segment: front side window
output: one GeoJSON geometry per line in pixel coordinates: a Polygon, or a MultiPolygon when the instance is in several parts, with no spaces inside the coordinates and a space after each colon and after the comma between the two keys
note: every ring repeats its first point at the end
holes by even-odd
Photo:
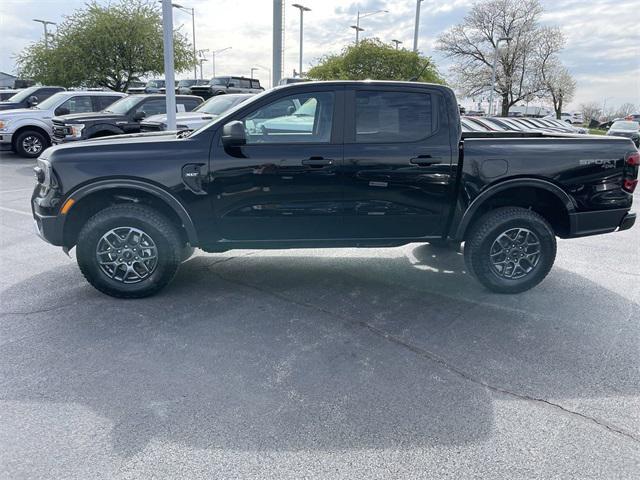
{"type": "Polygon", "coordinates": [[[434,132],[432,96],[428,93],[371,91],[356,91],[356,143],[386,143],[409,142],[417,141],[429,136],[434,132]]]}
{"type": "Polygon", "coordinates": [[[331,138],[334,103],[334,92],[315,92],[288,96],[275,101],[251,113],[242,119],[245,129],[247,144],[276,143],[329,143],[331,138]]]}
{"type": "Polygon", "coordinates": [[[87,113],[93,111],[93,106],[92,102],[91,97],[87,96],[77,96],[69,99],[62,104],[59,108],[67,108],[70,114],[81,113],[87,113]]]}
{"type": "Polygon", "coordinates": [[[143,103],[136,109],[135,113],[143,112],[146,117],[153,115],[166,113],[166,103],[164,99],[153,99],[155,100],[150,100],[143,103]]]}

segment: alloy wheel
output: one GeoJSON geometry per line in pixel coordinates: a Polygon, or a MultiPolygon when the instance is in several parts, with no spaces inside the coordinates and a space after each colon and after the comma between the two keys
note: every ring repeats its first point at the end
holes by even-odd
{"type": "Polygon", "coordinates": [[[495,274],[502,278],[513,280],[519,279],[524,277],[531,273],[539,263],[541,256],[541,245],[539,239],[532,231],[522,228],[512,228],[500,234],[492,244],[489,255],[491,267],[495,274]]]}
{"type": "Polygon", "coordinates": [[[138,228],[130,227],[119,227],[110,230],[102,236],[96,247],[96,257],[101,270],[108,277],[121,283],[130,284],[138,283],[149,277],[155,271],[158,261],[158,254],[156,245],[151,236],[138,228]]]}

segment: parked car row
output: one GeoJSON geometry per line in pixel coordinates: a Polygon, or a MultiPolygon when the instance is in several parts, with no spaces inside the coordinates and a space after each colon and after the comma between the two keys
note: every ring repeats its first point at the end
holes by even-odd
{"type": "MultiPolygon", "coordinates": [[[[186,79],[175,82],[175,94],[196,95],[206,99],[216,95],[232,93],[258,93],[264,90],[258,79],[248,78],[240,76],[226,76],[222,77],[215,77],[209,80],[197,79],[186,79]]],[[[166,93],[166,83],[164,79],[153,79],[142,85],[135,85],[128,88],[126,92],[132,94],[141,93],[166,93]]]]}
{"type": "Polygon", "coordinates": [[[531,132],[536,131],[550,133],[587,134],[589,130],[581,127],[576,127],[564,121],[556,119],[520,117],[486,117],[462,116],[461,121],[463,131],[470,132],[531,132]]]}
{"type": "MultiPolygon", "coordinates": [[[[131,95],[110,91],[66,91],[62,87],[40,86],[22,90],[4,102],[0,102],[0,150],[12,150],[21,156],[34,158],[52,144],[111,135],[140,132],[140,122],[150,116],[166,113],[166,105],[165,96],[161,94],[143,95],[131,95]]],[[[202,98],[189,95],[177,95],[176,100],[176,107],[178,114],[190,112],[203,102],[202,98]]]]}

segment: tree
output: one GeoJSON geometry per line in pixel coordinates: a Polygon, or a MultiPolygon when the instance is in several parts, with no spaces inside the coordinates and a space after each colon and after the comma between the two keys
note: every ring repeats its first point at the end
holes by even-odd
{"type": "Polygon", "coordinates": [[[638,112],[638,108],[635,104],[631,103],[624,103],[616,109],[615,114],[614,113],[615,118],[623,118],[631,114],[636,113],[638,112]]]}
{"type": "MultiPolygon", "coordinates": [[[[68,87],[79,87],[83,86],[104,87],[118,91],[125,91],[131,82],[143,76],[162,74],[164,72],[162,22],[160,10],[156,3],[149,0],[120,0],[119,3],[103,5],[94,2],[68,16],[58,27],[58,33],[46,49],[43,41],[32,44],[20,53],[17,59],[18,69],[21,76],[33,79],[40,83],[68,87]]],[[[176,71],[183,71],[193,67],[195,61],[190,44],[180,32],[174,32],[174,59],[176,71]]]]}
{"type": "Polygon", "coordinates": [[[602,114],[601,105],[596,102],[589,102],[591,103],[581,104],[580,107],[580,111],[582,112],[584,121],[588,124],[593,120],[598,120],[602,114]]]}
{"type": "Polygon", "coordinates": [[[318,64],[310,69],[308,73],[309,78],[320,80],[331,80],[335,79],[352,80],[374,79],[379,80],[408,80],[419,75],[418,81],[437,83],[444,83],[431,59],[405,49],[398,50],[392,45],[383,43],[378,39],[364,39],[357,45],[346,46],[340,54],[328,55],[322,58],[318,64]]]}
{"type": "Polygon", "coordinates": [[[576,88],[576,82],[567,69],[558,61],[554,61],[549,64],[541,71],[543,76],[543,83],[545,91],[543,94],[551,99],[556,116],[559,120],[561,117],[562,109],[564,104],[570,102],[573,98],[576,88]]]}
{"type": "Polygon", "coordinates": [[[543,10],[539,0],[481,0],[474,5],[461,24],[455,26],[439,37],[437,49],[457,61],[452,68],[456,84],[466,96],[479,96],[493,89],[502,100],[501,112],[503,116],[507,115],[510,107],[521,101],[530,101],[544,91],[539,69],[541,61],[540,55],[543,50],[551,57],[562,47],[562,34],[555,28],[542,28],[538,23],[543,10]],[[491,86],[492,72],[495,55],[497,55],[496,84],[491,86]],[[500,49],[496,48],[500,38],[509,38],[507,42],[500,42],[500,49]],[[539,48],[544,41],[546,49],[539,48]]]}

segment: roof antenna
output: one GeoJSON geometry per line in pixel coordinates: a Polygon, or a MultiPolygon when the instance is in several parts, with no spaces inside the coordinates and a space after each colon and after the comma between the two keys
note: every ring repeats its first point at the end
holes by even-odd
{"type": "Polygon", "coordinates": [[[426,69],[429,65],[429,63],[427,60],[424,66],[421,70],[419,74],[416,76],[412,77],[407,81],[417,82],[426,69]]]}

